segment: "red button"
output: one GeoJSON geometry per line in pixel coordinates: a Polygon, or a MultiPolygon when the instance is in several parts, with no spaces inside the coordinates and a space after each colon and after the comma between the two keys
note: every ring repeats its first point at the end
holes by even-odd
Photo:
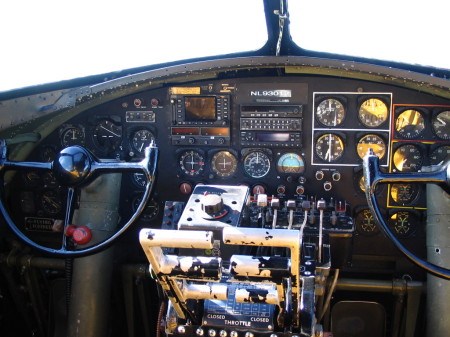
{"type": "Polygon", "coordinates": [[[73,231],[73,235],[72,236],[75,243],[82,245],[86,244],[91,241],[92,235],[92,234],[89,228],[85,226],[79,226],[73,231]]]}

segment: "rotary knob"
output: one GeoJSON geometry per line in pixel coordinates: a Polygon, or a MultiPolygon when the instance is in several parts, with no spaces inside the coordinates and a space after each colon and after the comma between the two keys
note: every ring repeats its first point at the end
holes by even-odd
{"type": "Polygon", "coordinates": [[[220,213],[223,209],[223,200],[221,196],[216,194],[209,194],[204,196],[201,206],[203,211],[209,215],[214,215],[220,213]]]}

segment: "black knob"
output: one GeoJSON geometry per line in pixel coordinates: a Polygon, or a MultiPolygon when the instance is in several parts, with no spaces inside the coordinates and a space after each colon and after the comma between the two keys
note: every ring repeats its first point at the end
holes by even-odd
{"type": "Polygon", "coordinates": [[[189,144],[194,144],[195,142],[195,138],[193,137],[189,137],[188,140],[189,144]]]}

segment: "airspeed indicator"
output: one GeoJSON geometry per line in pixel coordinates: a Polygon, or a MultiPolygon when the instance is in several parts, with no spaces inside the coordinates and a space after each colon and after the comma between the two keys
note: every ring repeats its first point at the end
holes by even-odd
{"type": "Polygon", "coordinates": [[[250,177],[255,178],[261,178],[265,176],[269,173],[270,169],[270,160],[268,156],[264,152],[258,151],[248,153],[244,159],[244,170],[250,177]]]}

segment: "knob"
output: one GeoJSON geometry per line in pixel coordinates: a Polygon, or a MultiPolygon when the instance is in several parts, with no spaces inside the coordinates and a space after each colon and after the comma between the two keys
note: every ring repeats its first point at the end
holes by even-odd
{"type": "Polygon", "coordinates": [[[221,196],[216,194],[208,194],[204,196],[201,207],[203,211],[209,215],[211,215],[219,213],[223,208],[223,200],[221,196]]]}
{"type": "Polygon", "coordinates": [[[140,107],[142,104],[143,103],[141,99],[137,98],[135,99],[134,99],[133,103],[135,107],[140,107]]]}
{"type": "Polygon", "coordinates": [[[260,194],[264,194],[265,192],[265,187],[261,185],[257,184],[259,185],[255,185],[252,189],[253,195],[255,195],[255,196],[260,194]]]}
{"type": "Polygon", "coordinates": [[[188,140],[189,145],[190,144],[194,144],[195,142],[195,138],[193,137],[189,137],[188,140]]]}
{"type": "Polygon", "coordinates": [[[335,171],[332,173],[332,177],[333,181],[339,181],[341,179],[341,175],[339,171],[335,171]]]}
{"type": "Polygon", "coordinates": [[[316,179],[320,181],[321,180],[324,178],[324,172],[320,170],[318,171],[316,171],[315,176],[316,179]]]}
{"type": "Polygon", "coordinates": [[[280,194],[284,194],[286,191],[286,187],[283,185],[279,185],[277,188],[277,193],[280,194]]]}
{"type": "Polygon", "coordinates": [[[296,193],[300,195],[304,194],[305,190],[304,186],[302,185],[298,185],[296,188],[296,193]]]}
{"type": "Polygon", "coordinates": [[[304,176],[300,176],[298,179],[298,183],[301,184],[305,184],[306,182],[306,178],[304,176]]]}
{"type": "Polygon", "coordinates": [[[293,181],[293,177],[292,176],[288,176],[286,179],[286,180],[288,183],[292,183],[293,181]]]}
{"type": "Polygon", "coordinates": [[[71,225],[67,227],[65,234],[66,236],[71,237],[76,244],[83,245],[89,243],[92,237],[92,235],[91,231],[88,227],[84,226],[77,226],[71,225]]]}
{"type": "Polygon", "coordinates": [[[330,181],[326,181],[323,186],[325,191],[330,191],[332,188],[332,183],[330,181]]]}
{"type": "Polygon", "coordinates": [[[188,183],[185,182],[180,185],[179,189],[181,193],[187,195],[191,193],[192,191],[192,186],[188,183]]]}
{"type": "Polygon", "coordinates": [[[152,106],[156,106],[160,104],[160,103],[159,99],[155,98],[152,98],[151,100],[151,104],[152,106]]]}
{"type": "Polygon", "coordinates": [[[222,144],[221,145],[225,143],[225,139],[223,138],[218,138],[217,142],[218,140],[218,144],[222,144]]]}

